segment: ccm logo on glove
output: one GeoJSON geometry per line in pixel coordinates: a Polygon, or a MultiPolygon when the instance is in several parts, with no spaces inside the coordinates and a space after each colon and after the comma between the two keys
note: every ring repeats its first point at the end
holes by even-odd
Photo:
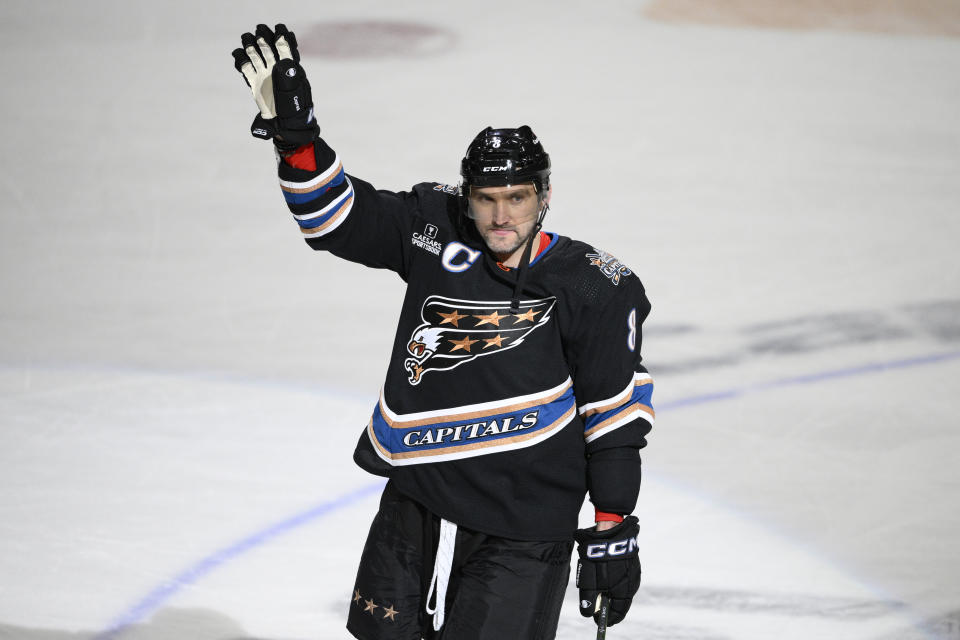
{"type": "Polygon", "coordinates": [[[597,544],[590,544],[586,546],[585,557],[592,559],[601,559],[605,557],[618,557],[638,550],[638,543],[636,538],[629,538],[629,539],[597,544]]]}
{"type": "Polygon", "coordinates": [[[638,556],[638,541],[639,529],[637,516],[629,515],[619,524],[607,530],[599,531],[594,527],[578,530],[575,534],[578,545],[577,585],[579,589],[580,613],[586,617],[593,617],[599,624],[600,618],[595,606],[602,594],[609,600],[608,626],[614,625],[623,620],[631,606],[633,597],[640,585],[641,568],[638,556]]]}

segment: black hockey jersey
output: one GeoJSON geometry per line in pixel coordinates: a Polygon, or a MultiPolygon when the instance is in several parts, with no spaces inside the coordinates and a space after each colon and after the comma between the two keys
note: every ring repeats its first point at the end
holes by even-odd
{"type": "Polygon", "coordinates": [[[355,461],[370,472],[389,476],[400,491],[457,525],[513,539],[571,540],[586,491],[599,510],[628,514],[634,509],[640,480],[639,450],[653,423],[652,380],[641,363],[641,325],[651,308],[639,279],[614,256],[563,236],[548,234],[549,244],[530,264],[518,311],[509,309],[517,274],[495,262],[469,221],[463,219],[456,188],[434,183],[420,183],[407,192],[378,191],[364,181],[346,174],[337,155],[322,140],[314,143],[318,170],[309,173],[280,162],[280,186],[309,246],[352,261],[397,272],[407,286],[388,369],[379,400],[357,446],[355,461]]]}

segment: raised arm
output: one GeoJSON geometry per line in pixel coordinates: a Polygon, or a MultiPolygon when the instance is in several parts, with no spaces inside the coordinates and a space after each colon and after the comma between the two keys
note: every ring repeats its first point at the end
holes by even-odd
{"type": "Polygon", "coordinates": [[[409,259],[409,245],[402,240],[409,235],[419,205],[417,192],[396,193],[377,190],[368,183],[346,174],[339,156],[320,136],[320,128],[316,121],[310,84],[301,63],[295,35],[280,23],[272,30],[261,23],[254,32],[241,35],[241,47],[233,51],[235,66],[250,88],[258,110],[250,129],[254,137],[273,140],[277,156],[278,175],[283,196],[308,245],[317,250],[327,250],[343,258],[376,268],[386,268],[398,272],[405,280],[409,259]]]}

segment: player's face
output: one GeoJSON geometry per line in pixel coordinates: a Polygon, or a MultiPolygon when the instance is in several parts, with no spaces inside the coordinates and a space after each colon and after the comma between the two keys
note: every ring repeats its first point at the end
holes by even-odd
{"type": "Polygon", "coordinates": [[[468,196],[469,214],[486,244],[502,263],[508,266],[517,266],[522,253],[523,245],[532,233],[541,205],[541,201],[533,184],[491,187],[472,187],[468,196]]]}

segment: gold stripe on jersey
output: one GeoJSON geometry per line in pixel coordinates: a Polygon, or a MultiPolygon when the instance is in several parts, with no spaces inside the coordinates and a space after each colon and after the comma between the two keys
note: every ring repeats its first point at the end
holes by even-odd
{"type": "MultiPolygon", "coordinates": [[[[524,396],[522,401],[507,404],[495,403],[490,403],[483,405],[469,405],[431,412],[425,417],[418,419],[403,419],[404,416],[393,413],[387,406],[382,392],[379,403],[382,415],[385,422],[391,427],[397,429],[407,429],[439,423],[464,422],[497,414],[517,412],[550,403],[563,395],[569,390],[573,382],[568,378],[566,382],[559,386],[538,394],[524,396]]],[[[406,414],[410,416],[423,414],[406,414]]]]}

